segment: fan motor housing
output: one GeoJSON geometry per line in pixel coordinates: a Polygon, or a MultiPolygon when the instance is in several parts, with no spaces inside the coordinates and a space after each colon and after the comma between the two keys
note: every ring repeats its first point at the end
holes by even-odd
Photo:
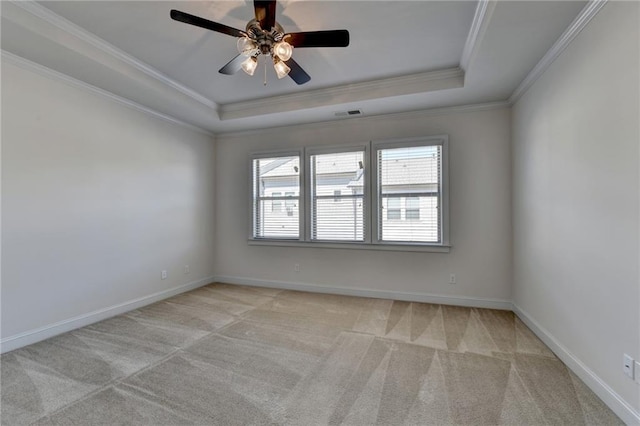
{"type": "Polygon", "coordinates": [[[284,36],[284,31],[280,24],[279,25],[276,21],[270,32],[261,28],[259,21],[253,19],[246,25],[246,32],[251,39],[254,40],[259,47],[261,53],[266,55],[270,54],[273,45],[279,41],[281,41],[284,36]]]}

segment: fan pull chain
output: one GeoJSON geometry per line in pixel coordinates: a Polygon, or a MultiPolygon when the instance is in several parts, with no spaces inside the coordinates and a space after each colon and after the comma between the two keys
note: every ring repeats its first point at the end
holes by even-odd
{"type": "Polygon", "coordinates": [[[264,64],[264,81],[263,83],[265,87],[267,84],[267,62],[265,59],[264,64]]]}

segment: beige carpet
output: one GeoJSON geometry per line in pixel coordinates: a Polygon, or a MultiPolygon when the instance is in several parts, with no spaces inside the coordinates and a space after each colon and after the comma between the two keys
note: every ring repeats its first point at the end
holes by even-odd
{"type": "Polygon", "coordinates": [[[26,424],[92,425],[149,424],[155,425],[204,424],[236,425],[269,424],[322,425],[329,424],[369,425],[486,424],[538,425],[623,424],[575,375],[510,312],[214,284],[173,298],[3,355],[1,359],[1,425],[26,424]]]}

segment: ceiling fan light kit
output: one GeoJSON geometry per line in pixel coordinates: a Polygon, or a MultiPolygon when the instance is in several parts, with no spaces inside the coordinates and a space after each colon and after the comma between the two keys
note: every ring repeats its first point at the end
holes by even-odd
{"type": "Polygon", "coordinates": [[[264,1],[254,0],[255,19],[249,21],[244,31],[183,12],[171,10],[170,17],[175,20],[238,38],[237,45],[238,55],[218,71],[223,74],[230,75],[234,74],[241,69],[250,76],[254,75],[258,65],[258,59],[260,55],[271,56],[277,77],[281,79],[288,75],[299,85],[309,82],[310,77],[292,58],[293,48],[314,47],[346,47],[349,43],[349,34],[347,30],[338,30],[286,33],[280,24],[275,21],[276,9],[276,0],[264,1]]]}
{"type": "Polygon", "coordinates": [[[290,59],[292,55],[293,51],[293,47],[288,42],[284,41],[280,41],[274,45],[272,51],[273,55],[279,57],[282,61],[286,61],[290,59]]]}
{"type": "Polygon", "coordinates": [[[253,76],[258,65],[257,61],[257,57],[255,57],[251,56],[241,63],[241,67],[243,71],[247,74],[251,76],[253,76]]]}
{"type": "Polygon", "coordinates": [[[274,68],[276,72],[278,79],[281,79],[288,75],[291,70],[291,68],[286,65],[286,63],[281,60],[276,56],[273,56],[274,68]]]}
{"type": "Polygon", "coordinates": [[[237,45],[237,51],[245,56],[253,56],[259,54],[259,46],[254,41],[247,37],[238,38],[237,45]]]}

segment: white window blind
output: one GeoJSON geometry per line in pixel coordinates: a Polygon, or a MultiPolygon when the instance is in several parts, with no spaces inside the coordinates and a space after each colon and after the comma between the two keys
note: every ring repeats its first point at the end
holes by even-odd
{"type": "Polygon", "coordinates": [[[442,226],[440,213],[442,180],[442,145],[426,145],[386,149],[378,149],[376,157],[377,166],[378,216],[378,240],[386,242],[442,243],[442,226]]]}
{"type": "Polygon", "coordinates": [[[278,157],[274,156],[269,158],[254,158],[252,165],[253,199],[253,238],[271,238],[298,239],[300,234],[300,156],[286,156],[278,157]]]}
{"type": "Polygon", "coordinates": [[[364,241],[364,187],[365,177],[364,162],[365,151],[360,151],[310,155],[311,199],[311,239],[329,241],[364,241]]]}

